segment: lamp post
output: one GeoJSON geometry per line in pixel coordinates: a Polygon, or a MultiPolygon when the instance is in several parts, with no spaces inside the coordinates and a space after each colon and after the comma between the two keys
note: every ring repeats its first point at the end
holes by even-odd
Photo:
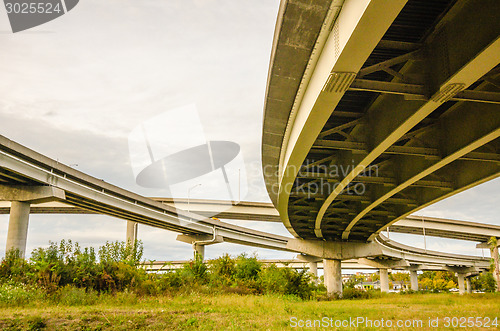
{"type": "Polygon", "coordinates": [[[427,252],[426,239],[425,222],[423,214],[422,217],[422,226],[423,232],[424,248],[425,252],[427,252]]]}

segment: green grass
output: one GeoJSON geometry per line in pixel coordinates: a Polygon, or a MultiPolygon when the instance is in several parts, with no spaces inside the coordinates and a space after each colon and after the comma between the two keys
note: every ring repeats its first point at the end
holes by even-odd
{"type": "Polygon", "coordinates": [[[295,297],[263,296],[230,294],[208,295],[198,294],[170,297],[165,296],[149,297],[138,297],[131,293],[121,293],[116,296],[102,294],[94,304],[78,305],[71,301],[64,304],[46,301],[33,301],[17,307],[5,307],[0,310],[0,330],[130,330],[137,329],[160,330],[247,330],[251,329],[264,330],[291,329],[291,318],[296,316],[297,320],[319,320],[326,317],[340,320],[359,317],[374,320],[384,319],[399,320],[417,319],[423,321],[425,330],[429,318],[440,318],[441,327],[436,329],[443,329],[443,317],[500,317],[500,294],[483,294],[463,295],[443,293],[435,294],[416,294],[410,295],[388,294],[372,299],[325,301],[303,301],[295,297]]]}

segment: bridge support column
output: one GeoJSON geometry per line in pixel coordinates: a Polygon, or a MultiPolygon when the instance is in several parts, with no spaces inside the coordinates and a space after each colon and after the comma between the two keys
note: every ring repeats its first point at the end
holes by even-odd
{"type": "MultiPolygon", "coordinates": [[[[308,262],[309,272],[314,276],[313,279],[316,284],[318,283],[318,264],[322,259],[318,257],[314,256],[306,255],[302,254],[298,254],[297,257],[298,260],[302,260],[303,261],[308,262]]],[[[326,285],[326,280],[325,283],[326,285]]]]}
{"type": "Polygon", "coordinates": [[[386,268],[381,268],[379,269],[380,277],[380,286],[381,292],[388,292],[389,290],[389,284],[388,273],[388,269],[386,268]]]}
{"type": "Polygon", "coordinates": [[[316,279],[318,275],[317,266],[317,262],[309,262],[309,271],[314,277],[316,279]]]}
{"type": "Polygon", "coordinates": [[[7,201],[11,201],[9,224],[6,245],[6,251],[13,249],[19,249],[22,258],[25,256],[26,244],[29,221],[30,207],[32,203],[38,203],[65,200],[65,192],[58,188],[51,186],[20,186],[0,185],[0,200],[7,201]]]}
{"type": "Polygon", "coordinates": [[[19,250],[21,257],[24,258],[26,249],[28,228],[29,222],[30,206],[30,202],[12,201],[11,203],[9,223],[6,246],[6,252],[10,250],[15,249],[19,250]]]}
{"type": "Polygon", "coordinates": [[[205,245],[198,244],[194,243],[193,245],[194,255],[194,259],[201,258],[202,262],[204,260],[205,252],[205,245]]]}
{"type": "Polygon", "coordinates": [[[222,243],[224,240],[222,236],[216,235],[187,235],[181,234],[177,236],[177,240],[183,242],[191,244],[193,248],[194,252],[194,258],[196,259],[197,256],[200,256],[203,261],[205,254],[205,246],[218,243],[222,243]]]}
{"type": "Polygon", "coordinates": [[[465,279],[466,283],[466,292],[468,293],[472,293],[472,286],[470,277],[466,277],[465,279]]]}
{"type": "Polygon", "coordinates": [[[465,292],[465,285],[464,281],[465,275],[464,273],[457,273],[458,283],[459,290],[459,294],[464,294],[465,292]]]}
{"type": "Polygon", "coordinates": [[[418,279],[417,271],[415,270],[410,270],[410,274],[411,290],[416,291],[418,291],[419,290],[418,279]]]}
{"type": "Polygon", "coordinates": [[[341,260],[335,259],[324,259],[323,262],[324,278],[328,296],[335,296],[342,297],[342,279],[341,264],[341,260]]]}
{"type": "Polygon", "coordinates": [[[137,235],[138,223],[136,222],[131,221],[127,221],[126,240],[127,244],[130,243],[134,246],[137,240],[137,235]]]}

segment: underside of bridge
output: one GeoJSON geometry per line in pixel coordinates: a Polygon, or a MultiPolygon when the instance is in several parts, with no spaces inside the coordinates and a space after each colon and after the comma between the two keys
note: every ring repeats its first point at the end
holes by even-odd
{"type": "Polygon", "coordinates": [[[500,172],[500,2],[495,0],[419,0],[397,1],[347,1],[319,1],[312,5],[307,1],[287,1],[282,4],[277,26],[269,76],[264,117],[263,148],[263,166],[268,191],[287,228],[298,238],[364,242],[373,240],[387,226],[424,207],[498,176],[500,172]]]}

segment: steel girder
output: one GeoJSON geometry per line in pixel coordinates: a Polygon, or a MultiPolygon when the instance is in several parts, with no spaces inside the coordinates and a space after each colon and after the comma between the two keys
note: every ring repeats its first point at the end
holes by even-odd
{"type": "MultiPolygon", "coordinates": [[[[365,236],[354,228],[371,211],[383,205],[392,204],[391,199],[397,194],[418,202],[419,207],[393,208],[400,217],[396,219],[387,218],[384,222],[394,222],[408,214],[407,209],[414,211],[441,197],[449,196],[463,190],[463,185],[456,184],[456,177],[447,175],[446,170],[466,166],[450,165],[459,159],[461,164],[466,160],[477,167],[490,169],[485,178],[496,178],[500,157],[496,140],[500,135],[500,113],[498,103],[498,92],[489,84],[477,84],[479,80],[498,65],[500,52],[499,23],[487,13],[493,8],[486,6],[471,13],[471,4],[462,5],[455,9],[441,28],[447,32],[438,31],[425,42],[418,54],[414,51],[406,56],[398,56],[390,63],[401,63],[391,82],[376,82],[381,86],[385,84],[386,90],[379,89],[380,95],[370,106],[363,117],[346,122],[339,121],[334,127],[324,129],[312,147],[311,152],[323,155],[336,154],[335,158],[338,164],[347,159],[355,160],[355,165],[349,173],[340,178],[334,190],[328,193],[317,214],[315,224],[316,237],[323,238],[322,221],[332,201],[345,199],[343,192],[355,183],[366,168],[381,161],[390,163],[390,173],[398,184],[388,183],[372,188],[364,198],[358,200],[364,203],[353,206],[357,216],[350,219],[342,234],[342,239],[371,240],[376,234],[365,236]],[[466,31],[462,38],[475,39],[465,51],[461,44],[449,45],[450,33],[466,31]],[[437,173],[440,182],[452,183],[451,187],[417,187],[418,180],[432,180],[437,173]],[[453,97],[463,101],[467,95],[483,96],[480,102],[453,102],[453,97]],[[407,77],[426,82],[415,84],[401,83],[401,79],[407,77]],[[474,26],[473,17],[483,17],[482,26],[479,30],[474,26]],[[408,89],[408,94],[390,90],[388,86],[408,89]],[[432,77],[422,77],[421,72],[430,72],[432,68],[437,74],[432,77]],[[408,138],[413,128],[422,131],[408,138]],[[349,238],[353,229],[359,235],[349,238]],[[449,62],[450,57],[457,60],[453,63],[449,62]],[[425,119],[432,124],[424,125],[425,119]],[[464,90],[471,85],[472,90],[464,90]],[[441,110],[430,116],[437,109],[441,110]]],[[[383,65],[366,67],[363,77],[385,67],[387,60],[383,65]]],[[[369,227],[370,219],[366,219],[363,228],[369,227]]],[[[485,181],[478,179],[466,187],[485,181]]],[[[360,89],[355,80],[351,87],[360,89]]],[[[483,171],[468,167],[466,171],[483,171]]],[[[488,2],[492,7],[499,7],[492,2],[488,2]]]]}

